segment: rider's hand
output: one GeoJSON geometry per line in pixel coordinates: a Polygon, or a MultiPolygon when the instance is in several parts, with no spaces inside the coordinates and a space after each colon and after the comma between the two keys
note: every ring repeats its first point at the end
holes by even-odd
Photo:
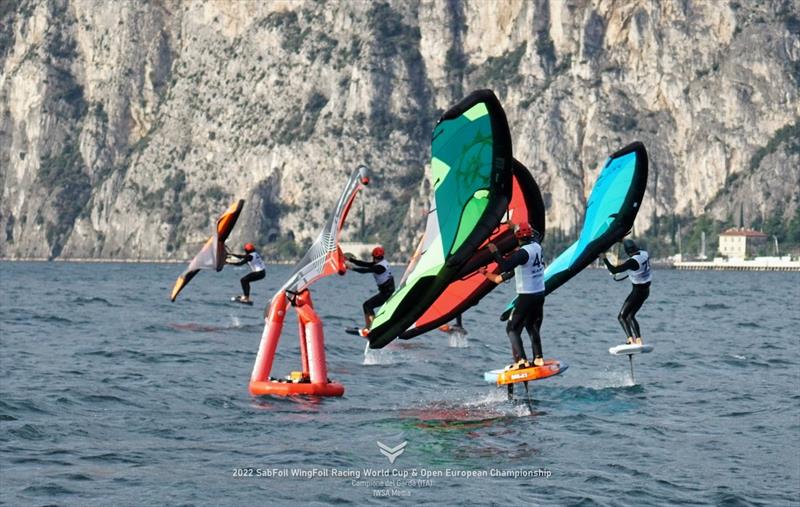
{"type": "Polygon", "coordinates": [[[495,244],[490,242],[487,246],[488,250],[493,254],[497,252],[498,250],[495,244]]]}

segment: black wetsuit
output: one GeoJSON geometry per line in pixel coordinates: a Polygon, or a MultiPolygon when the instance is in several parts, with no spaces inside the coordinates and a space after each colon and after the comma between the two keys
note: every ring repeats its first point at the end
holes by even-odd
{"type": "MultiPolygon", "coordinates": [[[[250,292],[250,283],[265,278],[265,270],[261,269],[261,270],[252,271],[240,279],[240,283],[243,291],[243,295],[247,298],[249,298],[250,292]]],[[[236,262],[229,262],[228,264],[239,266],[248,263],[254,259],[253,255],[247,254],[242,255],[230,253],[229,255],[241,259],[236,262]]]]}
{"type": "MultiPolygon", "coordinates": [[[[514,309],[506,327],[506,331],[511,343],[514,360],[527,359],[522,342],[521,335],[523,328],[528,332],[531,342],[532,350],[535,358],[543,357],[540,330],[543,319],[543,306],[545,299],[544,292],[538,293],[526,293],[518,294],[514,309]]],[[[504,281],[514,277],[513,269],[525,264],[529,261],[529,255],[524,249],[520,248],[504,259],[496,252],[495,259],[498,263],[504,281]]]]}
{"type": "MultiPolygon", "coordinates": [[[[379,293],[364,302],[362,306],[365,315],[370,318],[374,317],[374,310],[384,304],[391,296],[395,290],[395,282],[391,275],[389,279],[378,286],[379,293]]],[[[386,272],[386,268],[377,262],[369,262],[351,258],[349,261],[355,265],[353,271],[360,273],[371,273],[375,275],[379,275],[386,272]]]]}
{"type": "MultiPolygon", "coordinates": [[[[636,320],[635,316],[649,295],[650,282],[639,284],[633,283],[631,292],[625,300],[618,315],[618,319],[627,337],[637,338],[641,338],[641,333],[638,321],[636,320]]],[[[620,273],[628,270],[635,271],[641,267],[635,258],[630,258],[622,264],[618,266],[614,266],[605,258],[603,258],[604,263],[609,271],[614,274],[620,273]]]]}

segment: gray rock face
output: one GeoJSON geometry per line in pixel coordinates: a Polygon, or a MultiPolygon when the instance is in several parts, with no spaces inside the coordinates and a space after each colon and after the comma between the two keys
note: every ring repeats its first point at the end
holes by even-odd
{"type": "Polygon", "coordinates": [[[651,178],[636,230],[646,230],[654,218],[671,214],[729,216],[745,202],[745,213],[794,215],[800,193],[797,134],[800,117],[800,10],[795,2],[624,2],[556,1],[412,0],[404,2],[227,1],[223,2],[44,0],[3,3],[0,9],[0,177],[2,184],[0,255],[16,257],[185,257],[194,253],[207,236],[217,215],[237,197],[248,201],[233,240],[275,244],[314,237],[351,169],[365,162],[373,171],[373,186],[364,194],[365,224],[355,219],[345,238],[378,240],[404,251],[412,249],[428,199],[424,175],[429,161],[431,128],[442,111],[475,88],[493,88],[504,105],[512,130],[515,156],[530,168],[547,198],[549,228],[575,229],[592,184],[607,154],[636,139],[645,142],[651,157],[651,178]]]}

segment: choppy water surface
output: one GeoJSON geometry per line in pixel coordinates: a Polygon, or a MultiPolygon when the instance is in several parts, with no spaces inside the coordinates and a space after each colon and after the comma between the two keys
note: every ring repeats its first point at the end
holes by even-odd
{"type": "MultiPolygon", "coordinates": [[[[364,359],[364,341],[342,331],[360,321],[360,304],[373,290],[371,277],[354,274],[326,279],[314,286],[314,303],[324,322],[330,375],[347,386],[344,399],[251,398],[246,387],[262,328],[261,307],[241,307],[226,301],[238,291],[239,270],[200,274],[173,305],[167,295],[182,266],[0,262],[0,502],[10,505],[243,505],[412,503],[425,502],[454,503],[632,505],[677,503],[731,505],[797,504],[800,497],[800,360],[798,356],[800,278],[797,274],[656,271],[651,297],[640,314],[646,339],[657,346],[654,353],[636,358],[636,382],[632,383],[626,358],[609,356],[606,349],[622,341],[615,315],[629,288],[628,282],[614,283],[604,271],[588,270],[546,300],[543,334],[546,356],[565,360],[571,368],[562,376],[532,384],[534,404],[508,402],[502,392],[482,381],[482,372],[509,363],[509,345],[497,316],[514,290],[508,283],[464,316],[467,340],[452,340],[440,331],[393,345],[364,359]],[[391,447],[408,442],[392,466],[378,450],[377,440],[391,447]],[[292,478],[292,472],[325,474],[335,470],[351,477],[292,478]],[[507,470],[534,475],[526,478],[480,477],[507,470]],[[474,478],[427,476],[449,471],[478,473],[474,478]],[[264,477],[272,468],[290,477],[264,477]],[[364,470],[391,476],[367,478],[364,470]]],[[[289,314],[274,374],[287,374],[299,364],[296,327],[289,314]]],[[[254,295],[264,303],[289,274],[289,267],[271,266],[267,280],[254,285],[254,295]]]]}

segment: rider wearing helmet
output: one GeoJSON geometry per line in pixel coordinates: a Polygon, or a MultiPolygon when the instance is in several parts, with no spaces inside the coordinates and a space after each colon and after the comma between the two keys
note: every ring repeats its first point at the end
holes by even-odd
{"type": "Polygon", "coordinates": [[[252,303],[250,297],[250,283],[265,278],[265,271],[266,267],[262,258],[252,243],[246,243],[243,248],[245,253],[243,254],[228,253],[228,257],[233,257],[240,260],[231,262],[226,259],[226,264],[235,265],[243,265],[246,263],[250,266],[251,271],[240,279],[243,295],[234,297],[234,300],[243,303],[252,303]]]}
{"type": "Polygon", "coordinates": [[[374,277],[379,292],[375,295],[363,303],[363,309],[367,329],[370,326],[375,314],[374,310],[384,304],[395,291],[395,282],[388,261],[385,260],[385,252],[382,246],[376,246],[372,251],[372,262],[362,261],[357,259],[351,254],[345,254],[349,268],[358,273],[372,273],[374,277]]]}
{"type": "Polygon", "coordinates": [[[652,278],[648,252],[640,248],[633,240],[625,239],[623,243],[624,251],[630,257],[623,263],[614,267],[607,259],[605,253],[600,254],[599,258],[603,261],[609,271],[613,274],[628,271],[628,276],[632,283],[632,289],[622,306],[618,315],[618,319],[626,335],[628,344],[643,344],[640,328],[635,316],[649,295],[649,289],[652,278]]]}
{"type": "Polygon", "coordinates": [[[517,302],[507,325],[506,331],[511,343],[515,363],[508,368],[530,367],[522,344],[521,333],[524,326],[529,335],[534,355],[533,365],[540,366],[544,364],[540,333],[543,318],[544,290],[544,264],[541,244],[542,234],[534,229],[526,222],[521,222],[514,227],[514,233],[520,246],[504,258],[499,255],[497,248],[493,243],[488,243],[488,248],[494,255],[500,269],[500,274],[485,272],[486,279],[498,284],[515,276],[516,282],[517,302]]]}

